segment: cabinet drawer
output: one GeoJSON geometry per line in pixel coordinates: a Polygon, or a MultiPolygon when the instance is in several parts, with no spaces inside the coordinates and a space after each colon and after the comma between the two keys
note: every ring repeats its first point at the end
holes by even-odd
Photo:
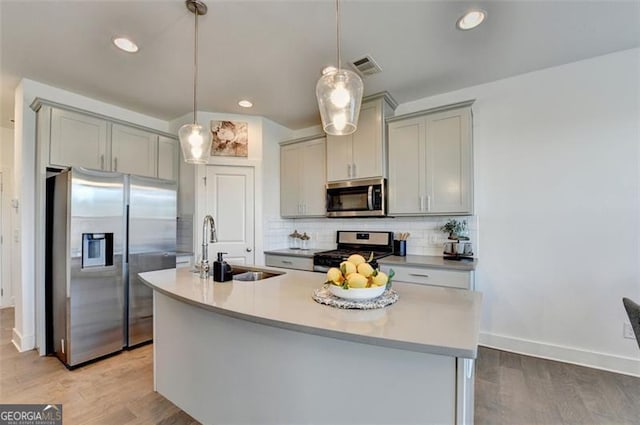
{"type": "Polygon", "coordinates": [[[313,259],[311,258],[284,256],[277,255],[265,254],[265,264],[268,266],[285,268],[303,270],[309,271],[313,271],[313,259]]]}
{"type": "Polygon", "coordinates": [[[191,267],[192,263],[191,264],[192,257],[190,256],[176,256],[176,268],[186,268],[191,267]]]}
{"type": "Polygon", "coordinates": [[[409,267],[393,265],[381,265],[381,269],[387,274],[391,267],[395,273],[394,280],[397,281],[421,284],[466,289],[472,289],[473,272],[469,271],[449,270],[418,267],[409,267]]]}

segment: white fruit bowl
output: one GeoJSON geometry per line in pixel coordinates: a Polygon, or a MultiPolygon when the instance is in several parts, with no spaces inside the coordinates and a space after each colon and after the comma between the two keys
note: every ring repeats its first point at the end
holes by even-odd
{"type": "Polygon", "coordinates": [[[346,290],[341,287],[331,284],[328,285],[328,286],[331,293],[336,296],[340,298],[352,300],[367,300],[376,298],[383,294],[386,288],[386,285],[380,286],[373,286],[369,288],[350,288],[346,290]]]}

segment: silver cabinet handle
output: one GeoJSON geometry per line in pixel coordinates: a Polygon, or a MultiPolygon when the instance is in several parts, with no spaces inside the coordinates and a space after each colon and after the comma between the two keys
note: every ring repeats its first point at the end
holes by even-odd
{"type": "Polygon", "coordinates": [[[250,252],[253,250],[250,248],[246,248],[246,252],[250,252]]]}
{"type": "Polygon", "coordinates": [[[117,171],[118,167],[118,160],[116,156],[114,159],[114,171],[117,171]]]}
{"type": "Polygon", "coordinates": [[[429,276],[428,274],[414,273],[410,273],[410,276],[421,277],[423,277],[428,278],[429,276]]]}
{"type": "Polygon", "coordinates": [[[100,155],[100,166],[101,170],[104,170],[104,155],[100,155]]]}
{"type": "Polygon", "coordinates": [[[465,372],[467,379],[471,379],[473,372],[474,359],[464,359],[465,368],[465,372]]]}
{"type": "Polygon", "coordinates": [[[427,211],[430,212],[431,210],[431,197],[429,194],[427,197],[427,211]]]}
{"type": "Polygon", "coordinates": [[[282,264],[289,264],[289,265],[293,264],[292,261],[284,260],[282,260],[282,264]]]}
{"type": "Polygon", "coordinates": [[[419,196],[419,201],[420,207],[419,205],[420,211],[424,211],[424,198],[423,196],[419,196]]]}
{"type": "Polygon", "coordinates": [[[352,171],[351,173],[352,165],[350,164],[348,164],[348,177],[352,177],[352,171]]]}
{"type": "Polygon", "coordinates": [[[357,174],[356,169],[356,165],[354,162],[352,165],[352,176],[350,177],[356,177],[357,174]]]}

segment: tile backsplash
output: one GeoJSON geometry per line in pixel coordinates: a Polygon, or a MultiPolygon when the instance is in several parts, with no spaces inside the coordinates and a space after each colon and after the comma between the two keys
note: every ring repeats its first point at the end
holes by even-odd
{"type": "MultiPolygon", "coordinates": [[[[330,219],[326,218],[288,219],[274,218],[267,220],[265,231],[264,246],[265,250],[288,248],[288,235],[295,230],[301,233],[306,232],[311,238],[309,248],[328,249],[334,249],[336,245],[336,230],[356,230],[406,232],[411,234],[407,241],[407,255],[442,255],[443,245],[448,236],[438,229],[451,217],[398,217],[396,218],[354,219],[330,219]]],[[[479,249],[478,242],[478,216],[465,216],[463,217],[452,217],[461,220],[466,220],[470,239],[473,244],[475,256],[478,256],[479,249]]]]}

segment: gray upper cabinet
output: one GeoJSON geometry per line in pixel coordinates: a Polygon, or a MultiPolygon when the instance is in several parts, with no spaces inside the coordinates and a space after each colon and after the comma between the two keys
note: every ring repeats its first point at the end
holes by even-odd
{"type": "Polygon", "coordinates": [[[152,133],[134,128],[118,124],[112,124],[111,150],[111,170],[124,173],[152,177],[157,177],[157,164],[158,136],[152,133]]]}
{"type": "Polygon", "coordinates": [[[385,118],[392,115],[397,104],[388,93],[381,93],[376,95],[369,96],[364,99],[361,108],[356,132],[347,136],[335,136],[327,135],[327,181],[336,181],[365,178],[387,177],[385,118]]]}
{"type": "Polygon", "coordinates": [[[158,178],[170,180],[178,180],[179,170],[179,159],[178,144],[176,140],[163,136],[159,136],[158,141],[158,152],[157,175],[158,178]]]}
{"type": "Polygon", "coordinates": [[[49,163],[53,165],[64,166],[80,166],[92,169],[104,170],[106,165],[108,130],[108,123],[100,119],[73,112],[60,109],[46,108],[46,113],[51,112],[49,163]]]}
{"type": "Polygon", "coordinates": [[[45,120],[49,125],[38,129],[41,138],[48,147],[48,164],[63,167],[74,166],[97,170],[114,171],[130,174],[174,180],[178,180],[178,153],[176,140],[141,128],[110,120],[90,113],[84,113],[42,103],[34,105],[39,114],[45,114],[49,119],[45,120]]]}
{"type": "Polygon", "coordinates": [[[458,104],[404,117],[397,117],[389,121],[389,215],[456,215],[473,214],[473,167],[471,102],[458,104]]]}
{"type": "Polygon", "coordinates": [[[282,142],[280,150],[280,213],[282,217],[303,217],[326,216],[325,195],[325,185],[326,179],[325,172],[326,144],[324,135],[320,135],[311,137],[282,142]]]}

